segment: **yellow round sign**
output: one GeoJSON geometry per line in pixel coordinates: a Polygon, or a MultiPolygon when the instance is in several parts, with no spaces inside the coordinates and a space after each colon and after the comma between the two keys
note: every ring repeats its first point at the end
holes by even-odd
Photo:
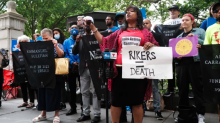
{"type": "Polygon", "coordinates": [[[176,45],[175,49],[177,54],[182,55],[186,55],[190,53],[193,47],[191,46],[193,46],[191,41],[187,39],[183,39],[179,41],[176,45]]]}

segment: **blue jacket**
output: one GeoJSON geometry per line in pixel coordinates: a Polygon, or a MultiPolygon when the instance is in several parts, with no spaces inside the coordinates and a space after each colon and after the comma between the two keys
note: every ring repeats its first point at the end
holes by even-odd
{"type": "Polygon", "coordinates": [[[114,26],[111,28],[106,30],[106,31],[111,30],[113,32],[114,32],[119,29],[121,28],[114,26]]]}
{"type": "Polygon", "coordinates": [[[200,27],[201,28],[205,30],[206,31],[208,27],[216,23],[217,22],[215,18],[213,17],[209,17],[209,18],[203,21],[200,27]]]}
{"type": "Polygon", "coordinates": [[[63,44],[65,56],[65,58],[69,58],[69,64],[70,62],[69,68],[73,67],[72,66],[73,61],[74,62],[78,62],[79,64],[79,54],[75,55],[72,54],[72,50],[74,45],[75,45],[75,41],[72,37],[72,35],[67,39],[65,40],[63,44]]]}
{"type": "MultiPolygon", "coordinates": [[[[195,35],[198,35],[198,44],[203,45],[205,38],[205,33],[204,29],[198,28],[193,28],[191,33],[195,35]]],[[[200,61],[199,53],[197,56],[193,56],[194,62],[196,62],[200,61]]],[[[183,33],[182,33],[176,38],[178,38],[182,37],[183,33]]]]}

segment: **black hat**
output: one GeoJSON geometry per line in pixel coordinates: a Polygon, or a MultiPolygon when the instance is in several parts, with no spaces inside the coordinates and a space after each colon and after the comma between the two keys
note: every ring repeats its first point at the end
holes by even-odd
{"type": "Polygon", "coordinates": [[[177,5],[172,5],[171,8],[170,6],[168,10],[175,9],[179,11],[179,6],[177,5]]]}
{"type": "Polygon", "coordinates": [[[120,17],[124,17],[125,15],[124,11],[123,13],[117,13],[115,17],[116,22],[119,18],[120,17]]]}
{"type": "Polygon", "coordinates": [[[213,4],[212,9],[214,14],[215,13],[218,13],[216,12],[215,12],[215,8],[220,5],[220,2],[213,4]]]}

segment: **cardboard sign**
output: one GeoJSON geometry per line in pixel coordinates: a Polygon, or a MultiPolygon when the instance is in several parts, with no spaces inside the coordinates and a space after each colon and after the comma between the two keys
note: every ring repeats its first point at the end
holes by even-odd
{"type": "Polygon", "coordinates": [[[123,47],[122,56],[122,78],[137,79],[142,79],[146,78],[151,79],[173,79],[172,60],[172,48],[168,47],[154,47],[149,50],[144,50],[143,47],[137,46],[125,46],[127,47],[123,47]]]}
{"type": "Polygon", "coordinates": [[[169,43],[169,47],[172,47],[173,51],[173,57],[185,57],[194,56],[198,55],[198,51],[196,47],[198,43],[198,35],[196,35],[192,37],[188,37],[178,38],[170,39],[169,43]]]}

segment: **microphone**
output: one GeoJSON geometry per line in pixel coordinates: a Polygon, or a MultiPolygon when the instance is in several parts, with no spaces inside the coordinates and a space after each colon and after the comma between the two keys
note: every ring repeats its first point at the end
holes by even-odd
{"type": "Polygon", "coordinates": [[[99,71],[98,69],[99,74],[99,78],[101,78],[103,74],[103,69],[102,71],[103,65],[103,57],[102,53],[100,49],[96,49],[96,53],[95,54],[94,59],[98,61],[99,65],[99,71]]]}

